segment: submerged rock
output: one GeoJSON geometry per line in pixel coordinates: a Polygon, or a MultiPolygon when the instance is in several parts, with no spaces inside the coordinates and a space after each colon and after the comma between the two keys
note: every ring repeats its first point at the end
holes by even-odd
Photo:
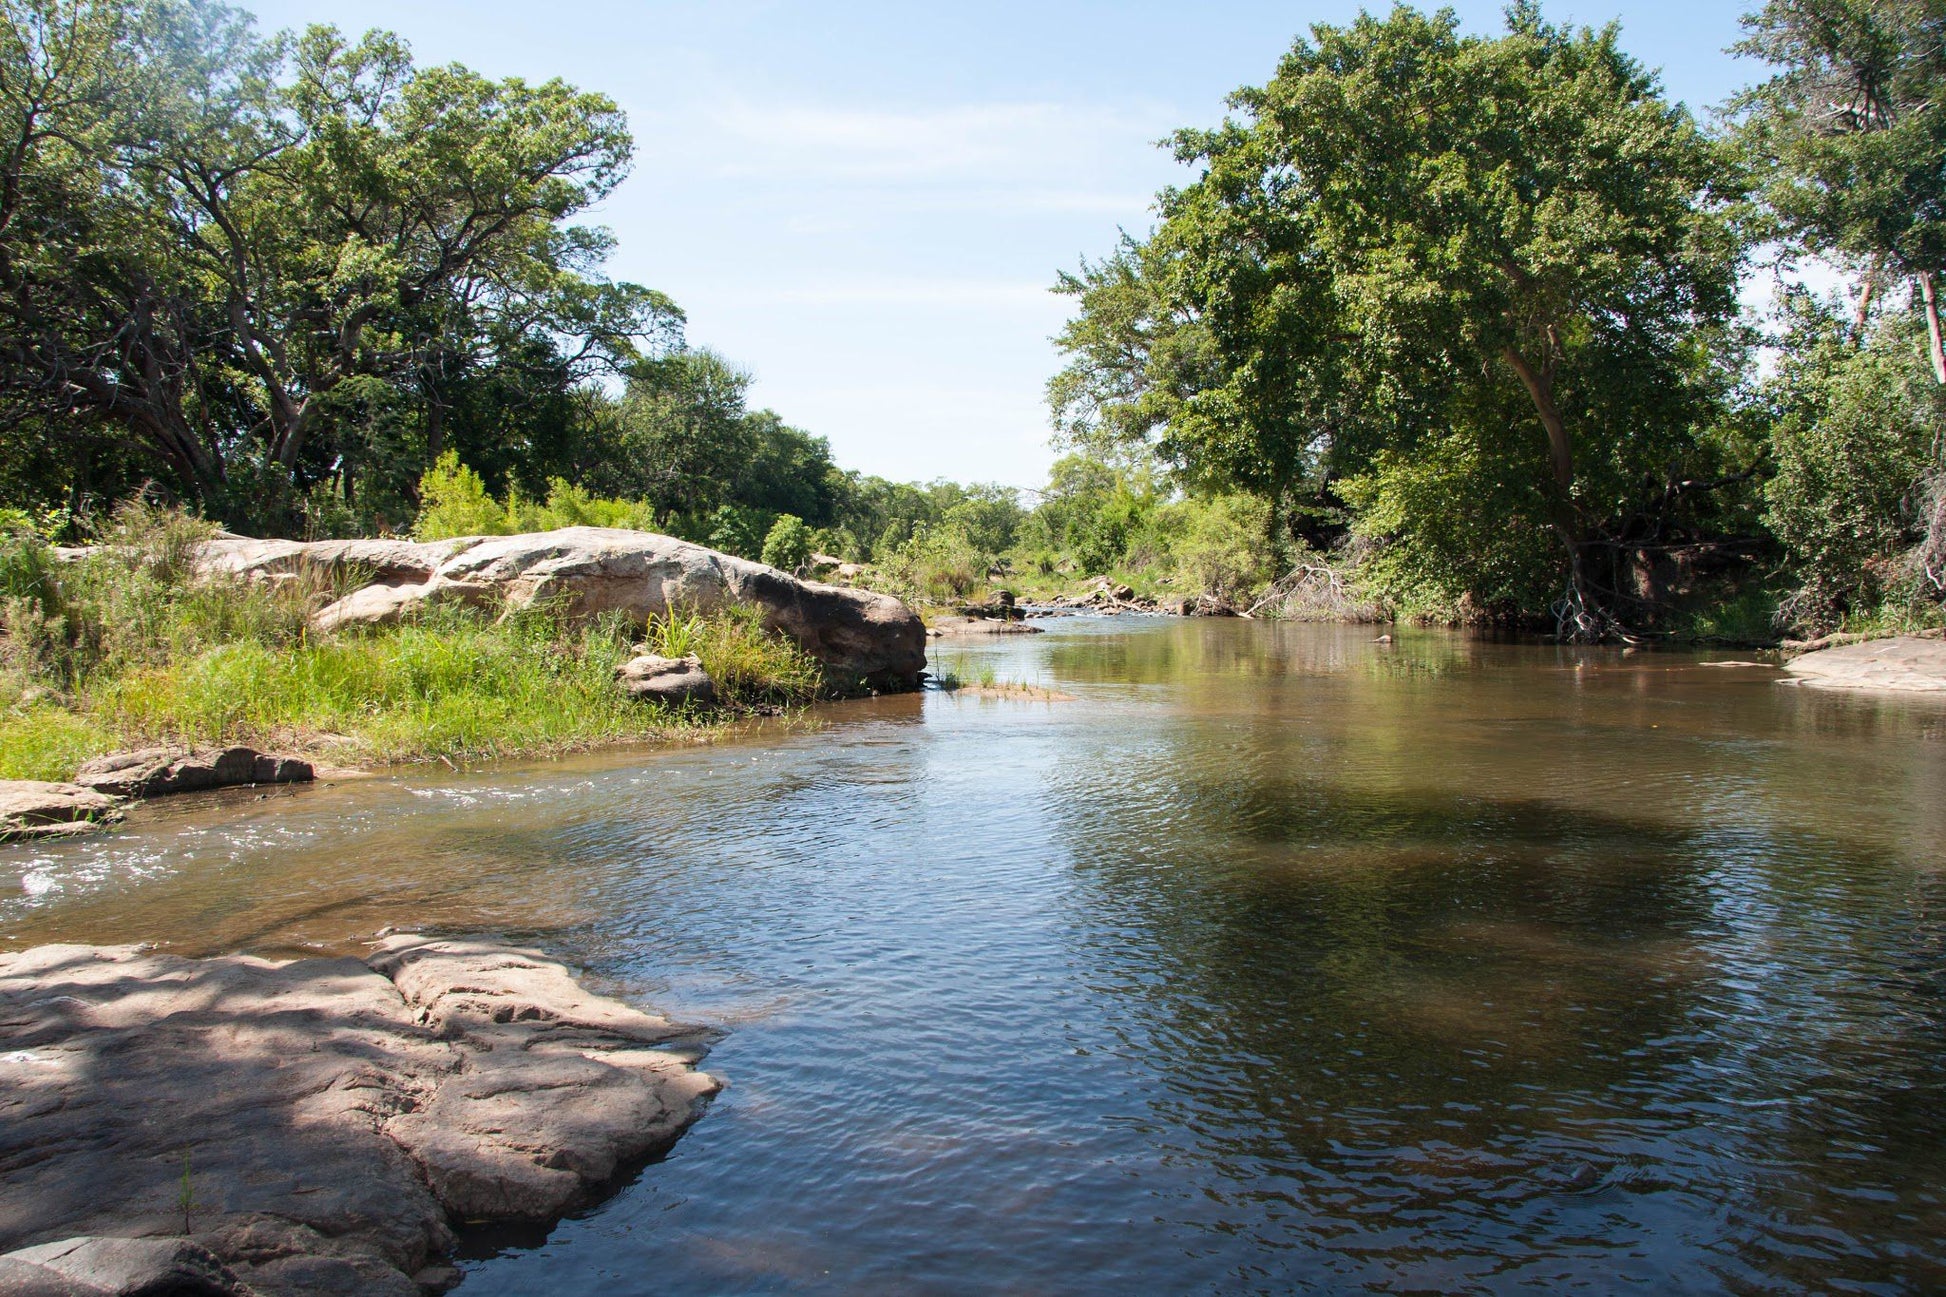
{"type": "Polygon", "coordinates": [[[937,618],[926,632],[931,638],[946,638],[1037,634],[1044,633],[1042,628],[1026,624],[1022,621],[999,619],[981,616],[948,616],[937,618]]]}
{"type": "Polygon", "coordinates": [[[1922,692],[1946,692],[1946,641],[1929,637],[1905,636],[1844,645],[1808,653],[1787,663],[1784,669],[1803,684],[1822,688],[1922,692]]]}
{"type": "Polygon", "coordinates": [[[117,798],[75,783],[11,780],[0,780],[0,841],[73,835],[93,831],[121,817],[117,798]]]}
{"type": "Polygon", "coordinates": [[[142,798],[240,785],[310,782],[316,777],[312,764],[299,758],[263,753],[249,747],[233,746],[228,748],[191,750],[177,747],[158,747],[105,755],[84,763],[76,773],[75,783],[111,796],[142,798]]]}
{"type": "Polygon", "coordinates": [[[620,611],[639,621],[677,608],[705,612],[736,603],[758,607],[766,628],[787,635],[826,666],[879,689],[916,689],[924,665],[924,627],[913,610],[889,595],[799,579],[776,569],[663,535],[619,529],[572,527],[549,532],[419,543],[398,541],[278,542],[223,537],[205,544],[201,563],[209,570],[272,578],[310,574],[319,579],[360,579],[365,583],[317,613],[318,629],[388,622],[430,602],[458,601],[520,608],[557,600],[574,616],[620,611]]]}
{"type": "Polygon", "coordinates": [[[644,653],[618,666],[614,672],[619,685],[625,692],[638,699],[675,704],[686,702],[708,703],[715,700],[715,683],[703,668],[699,658],[693,655],[678,659],[644,653]]]}
{"type": "Polygon", "coordinates": [[[700,1033],[582,990],[562,966],[527,950],[394,936],[369,957],[280,963],[240,956],[197,961],[124,947],[47,946],[0,957],[0,1252],[73,1238],[186,1238],[217,1258],[251,1289],[275,1297],[352,1293],[415,1295],[453,1245],[453,1222],[552,1222],[676,1139],[717,1084],[692,1066],[700,1033]]]}

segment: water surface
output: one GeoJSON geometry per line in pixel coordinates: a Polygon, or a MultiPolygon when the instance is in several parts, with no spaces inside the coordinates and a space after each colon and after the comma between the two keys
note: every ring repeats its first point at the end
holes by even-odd
{"type": "Polygon", "coordinates": [[[343,951],[387,925],[530,940],[584,967],[604,986],[728,1032],[706,1062],[730,1087],[665,1161],[543,1239],[476,1238],[461,1293],[1226,1291],[1918,1291],[1946,1287],[1946,704],[1785,688],[1773,671],[1684,656],[1487,643],[1423,631],[1382,646],[1363,628],[1077,617],[1036,636],[936,648],[947,666],[1057,688],[1069,702],[931,694],[830,708],[816,726],[768,728],[728,743],[155,804],[110,838],[0,851],[0,943],[151,940],[188,953],[343,951]]]}

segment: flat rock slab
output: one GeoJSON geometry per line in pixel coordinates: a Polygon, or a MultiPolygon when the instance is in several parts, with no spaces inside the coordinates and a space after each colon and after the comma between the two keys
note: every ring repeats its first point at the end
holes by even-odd
{"type": "Polygon", "coordinates": [[[1825,649],[1803,655],[1786,664],[1785,670],[1804,684],[1824,688],[1926,692],[1946,692],[1946,640],[1910,636],[1876,640],[1825,649]]]}
{"type": "Polygon", "coordinates": [[[693,1067],[702,1034],[582,989],[564,967],[534,952],[478,943],[390,937],[369,957],[280,963],[240,956],[195,961],[129,947],[44,946],[0,958],[0,1250],[14,1270],[44,1263],[17,1250],[81,1239],[189,1239],[229,1269],[241,1285],[270,1297],[419,1293],[452,1247],[454,1222],[553,1222],[677,1139],[718,1083],[693,1067]]]}
{"type": "Polygon", "coordinates": [[[75,783],[110,796],[142,798],[232,786],[305,782],[315,779],[314,767],[303,759],[260,752],[248,747],[234,746],[226,748],[193,750],[176,747],[158,747],[111,754],[89,760],[78,769],[75,783]]]}
{"type": "Polygon", "coordinates": [[[0,780],[0,841],[67,835],[91,831],[121,817],[116,797],[73,783],[12,780],[0,780]]]}

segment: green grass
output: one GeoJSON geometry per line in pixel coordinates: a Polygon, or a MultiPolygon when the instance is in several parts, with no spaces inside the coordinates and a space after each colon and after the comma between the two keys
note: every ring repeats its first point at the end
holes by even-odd
{"type": "Polygon", "coordinates": [[[479,759],[662,738],[715,725],[755,705],[808,703],[827,688],[822,667],[792,642],[765,631],[751,608],[656,619],[643,629],[613,615],[576,625],[544,607],[503,615],[448,605],[399,626],[321,636],[308,630],[308,614],[334,592],[227,578],[193,578],[179,552],[179,524],[166,519],[162,545],[145,538],[52,570],[33,559],[13,565],[34,580],[32,591],[16,586],[0,605],[0,778],[60,779],[91,755],[150,742],[250,743],[306,752],[340,764],[437,759],[479,759]],[[613,683],[613,668],[639,650],[700,658],[727,706],[717,710],[675,709],[630,698],[613,683]]]}

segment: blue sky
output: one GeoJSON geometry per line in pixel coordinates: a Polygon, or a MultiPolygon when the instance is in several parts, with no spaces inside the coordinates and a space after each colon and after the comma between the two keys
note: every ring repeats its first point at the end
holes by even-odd
{"type": "MultiPolygon", "coordinates": [[[[327,21],[355,33],[377,25],[401,33],[422,63],[462,62],[492,76],[556,77],[612,95],[627,111],[638,144],[633,175],[592,217],[619,236],[611,274],[668,291],[688,313],[690,343],[715,348],[754,374],[753,401],[828,439],[840,464],[906,481],[943,477],[1036,486],[1053,458],[1041,388],[1059,363],[1051,342],[1068,304],[1046,291],[1057,270],[1111,249],[1118,227],[1145,231],[1154,190],[1185,175],[1152,143],[1174,127],[1218,122],[1229,90],[1266,79],[1293,37],[1311,23],[1348,20],[1358,3],[989,3],[974,5],[783,3],[589,3],[324,0],[242,0],[267,30],[327,21]]],[[[1738,37],[1739,0],[1574,1],[1546,6],[1553,21],[1622,22],[1626,48],[1662,73],[1669,92],[1700,111],[1721,102],[1752,73],[1723,50],[1738,37]]],[[[1469,28],[1498,30],[1500,4],[1455,4],[1469,28]]]]}

